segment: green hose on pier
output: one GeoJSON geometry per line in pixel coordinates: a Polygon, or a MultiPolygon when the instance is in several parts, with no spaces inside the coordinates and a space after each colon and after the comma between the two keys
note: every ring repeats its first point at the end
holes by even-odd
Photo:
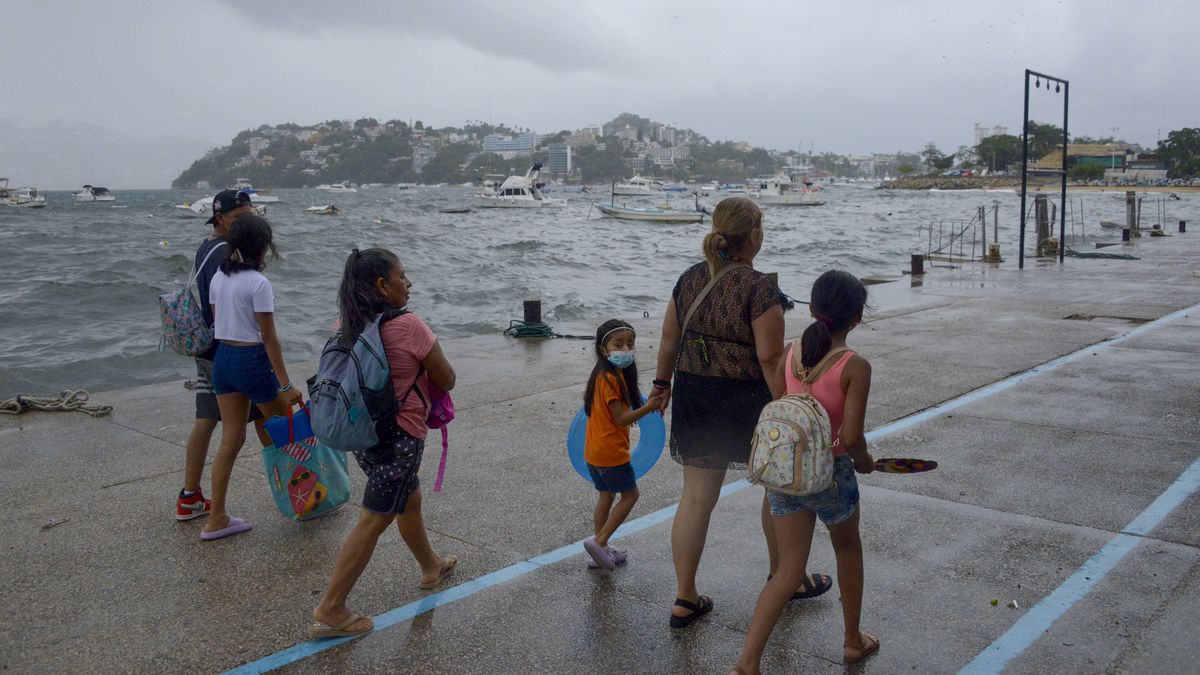
{"type": "Polygon", "coordinates": [[[594,336],[568,335],[556,333],[548,324],[541,322],[526,322],[521,320],[511,319],[508,327],[502,332],[507,336],[522,338],[558,338],[592,340],[594,336]]]}

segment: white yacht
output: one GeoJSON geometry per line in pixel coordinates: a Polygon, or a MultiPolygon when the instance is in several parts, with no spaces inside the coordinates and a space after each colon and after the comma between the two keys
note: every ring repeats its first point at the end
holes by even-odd
{"type": "Polygon", "coordinates": [[[115,197],[108,188],[89,185],[84,185],[81,191],[73,194],[75,202],[108,202],[115,201],[115,197]]]}
{"type": "Polygon", "coordinates": [[[748,196],[759,205],[782,206],[817,206],[824,205],[826,201],[820,198],[821,189],[794,184],[790,177],[784,175],[757,179],[750,182],[748,196]]]}
{"type": "Polygon", "coordinates": [[[280,197],[269,194],[270,190],[265,188],[263,193],[254,188],[247,178],[237,178],[232,189],[242,192],[246,192],[250,197],[252,203],[276,203],[280,201],[280,197]]]}
{"type": "Polygon", "coordinates": [[[7,178],[0,178],[0,205],[30,208],[42,208],[47,205],[46,198],[35,188],[31,187],[9,188],[7,178]]]}
{"type": "Polygon", "coordinates": [[[614,184],[612,190],[612,194],[618,196],[636,196],[657,195],[663,193],[664,183],[661,181],[635,176],[633,178],[614,184]]]}
{"type": "Polygon", "coordinates": [[[355,193],[358,191],[356,186],[347,180],[340,183],[318,185],[316,189],[326,192],[333,193],[355,193]]]}
{"type": "Polygon", "coordinates": [[[494,189],[485,188],[474,196],[477,206],[499,208],[533,208],[563,206],[566,200],[545,198],[535,182],[542,166],[540,163],[535,163],[524,176],[510,176],[494,189]]]}
{"type": "MultiPolygon", "coordinates": [[[[212,216],[212,203],[215,197],[204,197],[191,202],[186,201],[173,207],[176,214],[181,217],[197,217],[208,218],[212,216]]],[[[252,208],[254,213],[261,216],[266,214],[266,206],[254,205],[252,201],[252,208]]]]}

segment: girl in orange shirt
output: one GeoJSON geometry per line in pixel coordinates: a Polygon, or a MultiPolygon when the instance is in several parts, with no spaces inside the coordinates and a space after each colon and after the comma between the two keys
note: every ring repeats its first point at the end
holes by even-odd
{"type": "Polygon", "coordinates": [[[659,410],[661,397],[655,389],[646,403],[635,408],[641,401],[634,351],[635,332],[631,324],[612,318],[597,329],[595,347],[597,360],[587,384],[584,400],[585,413],[588,417],[584,457],[591,477],[599,495],[594,514],[595,535],[584,540],[584,547],[590,557],[589,566],[613,569],[626,559],[627,551],[607,545],[609,539],[629,515],[639,496],[631,459],[628,427],[647,415],[659,410]],[[619,492],[620,500],[614,501],[619,492]]]}

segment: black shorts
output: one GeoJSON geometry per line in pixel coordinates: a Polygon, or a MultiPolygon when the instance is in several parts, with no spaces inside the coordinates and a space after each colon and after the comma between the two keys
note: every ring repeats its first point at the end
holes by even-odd
{"type": "Polygon", "coordinates": [[[391,438],[373,448],[353,453],[358,464],[368,478],[361,505],[370,511],[384,515],[403,513],[409,497],[420,486],[418,474],[423,453],[424,440],[415,438],[398,427],[391,438]]]}
{"type": "MultiPolygon", "coordinates": [[[[212,387],[211,380],[214,362],[201,357],[196,357],[197,379],[196,377],[195,395],[196,419],[204,419],[220,421],[220,412],[212,387]]],[[[263,414],[256,405],[251,404],[248,421],[252,422],[263,418],[263,414]]]]}

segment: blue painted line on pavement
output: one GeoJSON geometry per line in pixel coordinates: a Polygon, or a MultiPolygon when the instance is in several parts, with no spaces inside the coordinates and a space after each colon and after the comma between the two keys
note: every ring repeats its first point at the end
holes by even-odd
{"type": "MultiPolygon", "coordinates": [[[[1169,314],[1108,339],[1047,362],[1023,372],[873,429],[865,434],[867,440],[872,441],[928,420],[972,402],[1008,389],[1019,383],[1101,349],[1134,337],[1155,327],[1185,316],[1200,308],[1199,304],[1169,314]]],[[[374,618],[375,633],[434,609],[457,601],[486,589],[512,580],[578,553],[581,549],[583,539],[561,547],[388,611],[374,618]]],[[[310,640],[228,671],[232,674],[250,674],[263,673],[306,658],[358,637],[310,640]]],[[[677,503],[623,524],[613,536],[614,541],[666,521],[673,517],[678,507],[677,503]]],[[[738,492],[750,485],[744,478],[722,486],[721,497],[738,492]]]]}
{"type": "Polygon", "coordinates": [[[1158,498],[1052,592],[1035,605],[1007,631],[961,670],[961,674],[976,675],[1002,672],[1005,666],[1043,636],[1053,623],[1085,596],[1156,526],[1186,499],[1200,489],[1200,459],[1193,462],[1158,498]]]}

